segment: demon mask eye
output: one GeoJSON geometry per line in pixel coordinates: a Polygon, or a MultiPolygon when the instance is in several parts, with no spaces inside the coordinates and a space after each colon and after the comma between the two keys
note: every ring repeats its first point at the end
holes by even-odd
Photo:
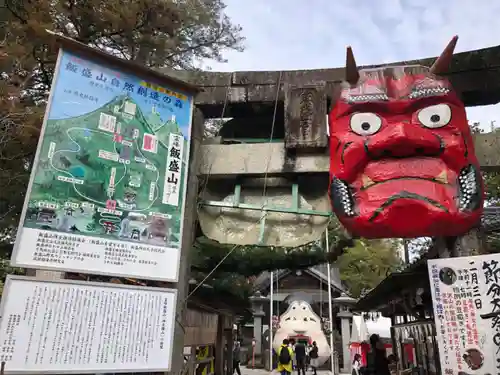
{"type": "Polygon", "coordinates": [[[449,105],[445,104],[437,104],[439,105],[434,105],[421,109],[418,113],[418,119],[421,124],[426,127],[431,129],[443,127],[449,123],[451,119],[451,109],[449,105]]]}
{"type": "Polygon", "coordinates": [[[365,112],[367,113],[356,113],[351,116],[350,121],[350,126],[353,132],[359,135],[363,136],[367,136],[372,135],[379,131],[382,125],[382,121],[380,117],[373,113],[365,112]]]}

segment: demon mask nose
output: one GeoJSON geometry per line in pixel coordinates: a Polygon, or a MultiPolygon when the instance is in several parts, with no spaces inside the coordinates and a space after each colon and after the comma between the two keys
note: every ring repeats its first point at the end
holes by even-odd
{"type": "Polygon", "coordinates": [[[443,142],[439,136],[429,131],[410,124],[402,123],[387,127],[385,136],[374,140],[367,139],[365,142],[365,149],[371,159],[396,158],[400,158],[416,156],[437,156],[444,151],[443,142]]]}

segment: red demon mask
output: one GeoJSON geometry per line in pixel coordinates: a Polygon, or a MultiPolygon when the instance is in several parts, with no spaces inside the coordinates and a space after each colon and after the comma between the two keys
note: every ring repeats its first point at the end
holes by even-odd
{"type": "Polygon", "coordinates": [[[330,191],[333,209],[341,222],[352,234],[368,238],[375,238],[435,236],[454,236],[462,234],[478,223],[482,212],[483,200],[483,187],[471,133],[463,104],[446,79],[438,77],[448,69],[457,40],[456,36],[430,69],[420,66],[402,66],[358,71],[351,49],[347,49],[346,80],[334,97],[333,106],[329,116],[331,159],[331,184],[330,191]]]}

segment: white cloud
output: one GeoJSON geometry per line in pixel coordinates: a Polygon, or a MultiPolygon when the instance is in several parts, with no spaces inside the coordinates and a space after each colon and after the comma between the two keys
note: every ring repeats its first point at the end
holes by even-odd
{"type": "MultiPolygon", "coordinates": [[[[345,46],[352,45],[358,64],[373,64],[435,56],[440,53],[453,35],[460,35],[457,52],[483,48],[500,44],[500,24],[497,20],[500,9],[500,1],[440,0],[281,0],[226,0],[227,12],[234,22],[242,25],[247,47],[244,53],[228,52],[225,57],[230,61],[226,64],[209,63],[214,71],[316,69],[342,66],[345,60],[345,46]]],[[[495,119],[500,127],[500,108],[496,106],[468,109],[470,120],[485,122],[495,119]]]]}

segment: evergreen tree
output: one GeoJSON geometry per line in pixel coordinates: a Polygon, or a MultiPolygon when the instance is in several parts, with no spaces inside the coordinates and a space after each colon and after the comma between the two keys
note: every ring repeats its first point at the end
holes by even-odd
{"type": "Polygon", "coordinates": [[[0,228],[17,226],[37,142],[57,56],[57,48],[45,29],[51,30],[96,48],[153,68],[167,67],[193,69],[199,59],[212,59],[223,62],[222,52],[226,49],[242,50],[241,27],[232,24],[224,12],[225,5],[221,0],[14,0],[5,0],[5,7],[0,18],[0,73],[0,174],[1,188],[0,199],[0,228]]]}
{"type": "MultiPolygon", "coordinates": [[[[220,0],[5,0],[0,15],[0,235],[0,246],[5,249],[0,258],[8,260],[23,203],[52,79],[58,50],[46,29],[56,32],[124,59],[131,60],[152,68],[170,68],[193,69],[200,59],[223,61],[222,52],[226,49],[242,50],[241,28],[233,24],[224,12],[225,4],[220,0]]],[[[8,270],[6,260],[0,264],[0,279],[8,270]]]]}
{"type": "Polygon", "coordinates": [[[352,297],[358,298],[376,286],[392,272],[397,271],[402,265],[401,259],[398,254],[398,250],[395,242],[388,240],[356,240],[354,246],[348,249],[337,261],[342,280],[347,287],[352,297]]]}

